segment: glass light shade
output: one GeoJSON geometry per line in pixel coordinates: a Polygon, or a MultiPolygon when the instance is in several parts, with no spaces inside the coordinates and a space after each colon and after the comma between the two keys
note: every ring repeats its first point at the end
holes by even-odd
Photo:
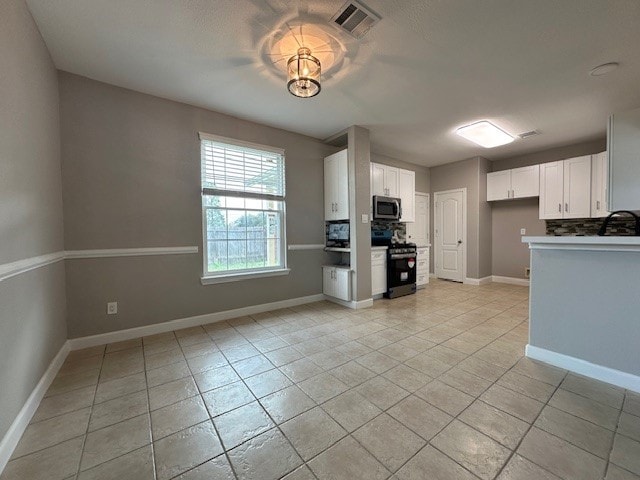
{"type": "Polygon", "coordinates": [[[455,132],[464,138],[473,142],[485,148],[492,148],[510,143],[514,141],[514,137],[509,134],[495,125],[488,121],[484,120],[473,124],[458,128],[455,132]]]}
{"type": "Polygon", "coordinates": [[[288,79],[287,86],[290,93],[298,97],[305,98],[313,97],[319,93],[321,89],[320,79],[321,71],[321,66],[320,62],[316,57],[312,56],[309,48],[302,47],[298,50],[297,54],[290,58],[287,65],[287,71],[288,79]]]}

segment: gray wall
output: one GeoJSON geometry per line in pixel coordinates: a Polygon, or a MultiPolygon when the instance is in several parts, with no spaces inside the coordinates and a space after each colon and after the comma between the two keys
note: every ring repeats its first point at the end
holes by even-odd
{"type": "MultiPolygon", "coordinates": [[[[491,275],[491,213],[487,210],[486,193],[486,172],[488,168],[488,161],[480,156],[470,159],[435,167],[430,169],[430,189],[432,193],[432,206],[434,201],[434,194],[438,192],[460,188],[467,188],[467,278],[481,278],[491,275]]],[[[430,225],[434,228],[434,207],[431,211],[430,225]]],[[[434,255],[431,255],[431,271],[433,272],[433,259],[434,255]]]]}
{"type": "Polygon", "coordinates": [[[371,162],[377,163],[413,171],[416,173],[415,178],[415,188],[417,192],[426,193],[430,193],[430,172],[429,168],[410,163],[380,154],[371,151],[371,162]]]}
{"type": "Polygon", "coordinates": [[[348,129],[349,184],[350,220],[350,231],[355,233],[355,243],[352,235],[350,258],[351,269],[355,270],[353,300],[358,301],[371,299],[371,223],[362,223],[361,216],[370,213],[370,144],[369,131],[363,127],[353,126],[348,129]]]}
{"type": "MultiPolygon", "coordinates": [[[[0,1],[0,127],[0,264],[63,250],[63,233],[59,137],[58,88],[55,68],[38,30],[22,0],[0,1]]],[[[4,435],[50,363],[66,339],[64,278],[64,264],[60,262],[0,281],[0,366],[0,438],[4,435]]]]}
{"type": "Polygon", "coordinates": [[[617,252],[533,250],[532,263],[530,341],[531,345],[625,372],[636,376],[640,375],[640,364],[638,360],[638,339],[640,335],[640,324],[637,320],[640,302],[637,292],[637,280],[640,267],[640,252],[617,252]]]}
{"type": "MultiPolygon", "coordinates": [[[[526,235],[545,235],[545,221],[539,219],[539,199],[537,198],[490,202],[492,213],[492,267],[493,275],[520,278],[525,278],[524,269],[529,266],[529,250],[527,245],[521,242],[520,228],[526,228],[526,235]]],[[[507,159],[492,162],[492,171],[498,171],[560,160],[577,156],[594,154],[605,150],[605,139],[561,147],[507,159]]]]}
{"type": "Polygon", "coordinates": [[[66,261],[69,337],[75,337],[163,322],[169,320],[322,293],[321,266],[325,259],[323,251],[288,251],[289,275],[222,284],[201,286],[202,244],[199,131],[284,148],[286,153],[287,213],[287,239],[289,244],[324,243],[323,194],[323,158],[337,150],[312,138],[242,120],[222,114],[108,85],[61,71],[59,76],[61,101],[65,245],[68,250],[87,249],[198,245],[201,253],[192,255],[76,260],[66,261]],[[106,316],[107,301],[119,301],[119,314],[106,316]]]}

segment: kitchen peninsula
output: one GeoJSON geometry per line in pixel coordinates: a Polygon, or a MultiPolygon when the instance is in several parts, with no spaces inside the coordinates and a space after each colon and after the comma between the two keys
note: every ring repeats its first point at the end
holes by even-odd
{"type": "Polygon", "coordinates": [[[526,356],[538,360],[635,391],[640,391],[640,322],[638,316],[640,309],[640,237],[628,236],[587,237],[583,236],[524,236],[522,241],[529,244],[531,253],[530,325],[526,356]]]}

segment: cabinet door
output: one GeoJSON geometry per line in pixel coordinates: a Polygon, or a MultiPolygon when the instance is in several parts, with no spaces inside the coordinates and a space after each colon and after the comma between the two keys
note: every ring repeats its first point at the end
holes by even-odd
{"type": "Polygon", "coordinates": [[[563,218],[589,218],[591,213],[591,156],[585,156],[564,160],[564,181],[564,214],[563,218]]]}
{"type": "Polygon", "coordinates": [[[592,173],[591,196],[591,217],[596,218],[608,216],[607,205],[608,170],[608,156],[606,151],[592,156],[592,173]]]}
{"type": "Polygon", "coordinates": [[[371,193],[371,197],[376,196],[374,195],[386,196],[385,185],[384,186],[385,178],[385,166],[375,163],[371,163],[371,174],[370,183],[371,193]]]}
{"type": "Polygon", "coordinates": [[[334,171],[336,187],[334,193],[334,199],[336,206],[334,220],[349,220],[349,196],[348,173],[348,162],[347,151],[346,149],[335,154],[336,158],[335,170],[334,171]]]}
{"type": "Polygon", "coordinates": [[[400,221],[406,223],[415,221],[415,172],[410,170],[398,169],[398,196],[401,200],[401,205],[402,213],[400,221]]]}
{"type": "Polygon", "coordinates": [[[336,269],[331,267],[323,267],[323,294],[331,296],[335,296],[335,286],[334,273],[336,269]]]}
{"type": "Polygon", "coordinates": [[[539,219],[554,219],[563,218],[563,161],[545,163],[540,165],[540,186],[539,215],[539,219]]]}
{"type": "Polygon", "coordinates": [[[331,156],[324,159],[324,201],[325,221],[330,221],[335,219],[335,176],[336,176],[335,172],[336,162],[333,156],[331,156]]]}
{"type": "Polygon", "coordinates": [[[379,252],[372,252],[372,295],[376,295],[384,293],[386,290],[386,251],[381,251],[379,252]]]}
{"type": "Polygon", "coordinates": [[[511,198],[518,198],[535,197],[539,195],[540,187],[540,183],[539,179],[540,175],[540,170],[539,165],[534,165],[511,170],[511,198]]]}
{"type": "Polygon", "coordinates": [[[334,292],[333,296],[342,300],[347,301],[351,301],[350,289],[351,285],[350,278],[350,270],[342,268],[336,268],[334,278],[334,292]]]}
{"type": "Polygon", "coordinates": [[[386,196],[391,197],[399,197],[399,169],[394,167],[384,166],[384,185],[386,192],[386,196]]]}
{"type": "Polygon", "coordinates": [[[504,170],[506,171],[493,172],[487,174],[487,201],[504,200],[510,198],[511,182],[511,170],[504,170]]]}
{"type": "Polygon", "coordinates": [[[640,176],[640,137],[638,133],[640,129],[640,107],[633,110],[614,114],[610,118],[608,126],[607,147],[609,158],[609,166],[608,207],[611,211],[622,210],[640,210],[640,188],[638,188],[638,180],[640,176]]]}

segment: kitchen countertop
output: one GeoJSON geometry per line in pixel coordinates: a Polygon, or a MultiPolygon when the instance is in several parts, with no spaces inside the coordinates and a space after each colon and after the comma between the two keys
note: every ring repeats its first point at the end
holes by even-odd
{"type": "Polygon", "coordinates": [[[523,243],[529,243],[531,249],[553,249],[576,250],[607,251],[636,251],[640,252],[640,236],[525,236],[521,238],[523,243]]]}

